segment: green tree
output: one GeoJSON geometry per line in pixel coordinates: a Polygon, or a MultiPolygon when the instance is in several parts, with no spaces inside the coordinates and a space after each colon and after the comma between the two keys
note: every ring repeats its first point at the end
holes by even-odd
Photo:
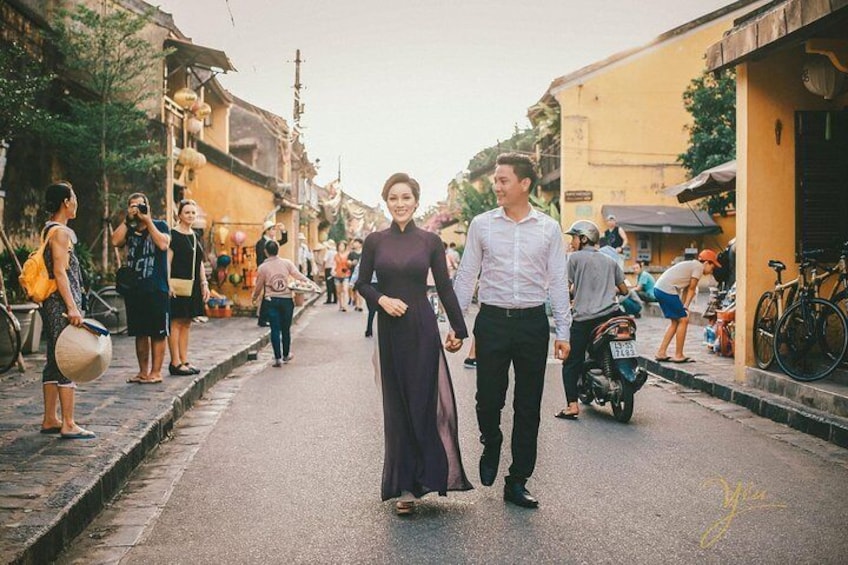
{"type": "Polygon", "coordinates": [[[472,184],[466,180],[462,180],[459,184],[458,188],[457,197],[460,207],[460,211],[459,215],[460,219],[468,225],[474,217],[480,214],[493,209],[497,207],[497,203],[496,198],[492,189],[491,181],[486,177],[482,177],[483,187],[482,193],[472,184]]]}
{"type": "Polygon", "coordinates": [[[343,212],[340,208],[339,210],[336,221],[330,228],[328,234],[328,238],[331,239],[337,243],[344,240],[347,240],[347,229],[344,217],[343,212]]]}
{"type": "Polygon", "coordinates": [[[520,129],[516,125],[512,136],[505,141],[500,142],[477,153],[470,161],[467,168],[470,172],[479,171],[494,168],[497,156],[501,153],[514,151],[526,153],[534,153],[537,134],[536,130],[532,128],[520,129]]]}
{"type": "MultiPolygon", "coordinates": [[[[54,24],[56,45],[63,59],[63,71],[83,88],[84,97],[68,97],[66,112],[52,122],[47,132],[52,142],[60,151],[66,166],[73,172],[98,181],[98,195],[104,229],[110,221],[110,211],[115,201],[123,198],[130,188],[121,184],[129,178],[149,175],[159,170],[166,160],[157,142],[151,134],[150,121],[141,106],[157,93],[160,77],[161,62],[168,52],[154,46],[141,36],[141,32],[151,21],[151,12],[139,14],[120,8],[108,8],[104,1],[99,11],[78,4],[73,11],[61,10],[54,24]]],[[[103,229],[101,262],[105,269],[108,262],[109,249],[108,230],[103,229]]]]}
{"type": "MultiPolygon", "coordinates": [[[[736,158],[736,80],[735,71],[731,69],[715,74],[707,72],[692,80],[683,95],[684,106],[693,119],[692,125],[688,127],[689,139],[689,149],[678,156],[678,160],[692,177],[703,171],[736,158]]],[[[700,205],[711,213],[720,213],[725,214],[729,206],[735,205],[735,191],[705,198],[700,205]]]]}
{"type": "Polygon", "coordinates": [[[4,44],[0,50],[0,183],[4,174],[5,152],[12,140],[46,123],[50,117],[49,112],[40,104],[40,100],[48,88],[52,77],[20,47],[15,44],[4,44]]]}

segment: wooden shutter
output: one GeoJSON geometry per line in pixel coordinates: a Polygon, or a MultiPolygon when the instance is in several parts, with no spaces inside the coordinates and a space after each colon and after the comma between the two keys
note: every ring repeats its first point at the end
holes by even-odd
{"type": "Polygon", "coordinates": [[[838,259],[841,244],[848,239],[848,112],[798,111],[796,115],[796,253],[799,257],[802,250],[821,248],[828,249],[827,259],[838,259]]]}

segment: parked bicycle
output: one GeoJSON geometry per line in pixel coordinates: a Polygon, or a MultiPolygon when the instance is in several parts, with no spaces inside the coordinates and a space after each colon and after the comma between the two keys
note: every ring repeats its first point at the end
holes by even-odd
{"type": "Polygon", "coordinates": [[[754,321],[754,353],[758,366],[765,369],[775,360],[783,371],[794,380],[811,381],[826,377],[838,366],[848,350],[848,320],[842,310],[832,302],[818,297],[821,283],[836,272],[837,268],[821,267],[815,259],[823,254],[822,250],[803,251],[799,277],[787,283],[783,283],[781,273],[787,268],[781,261],[769,260],[769,266],[776,271],[777,279],[774,290],[764,293],[758,303],[754,321]]]}
{"type": "Polygon", "coordinates": [[[113,334],[120,334],[127,331],[127,323],[126,306],[123,297],[119,294],[114,286],[109,285],[95,291],[91,286],[85,296],[85,308],[86,316],[101,322],[113,334]]]}
{"type": "MultiPolygon", "coordinates": [[[[21,329],[19,321],[7,307],[0,304],[0,374],[5,373],[17,363],[20,357],[22,341],[21,336],[21,329]]],[[[0,302],[6,304],[2,297],[0,297],[0,302]]]]}

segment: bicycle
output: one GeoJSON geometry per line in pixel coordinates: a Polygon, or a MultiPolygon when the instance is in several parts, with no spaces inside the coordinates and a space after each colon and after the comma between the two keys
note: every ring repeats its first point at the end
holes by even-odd
{"type": "Polygon", "coordinates": [[[838,261],[834,269],[835,272],[839,273],[838,281],[834,286],[831,293],[830,301],[838,305],[848,317],[848,240],[842,244],[842,250],[838,261]]]}
{"type": "Polygon", "coordinates": [[[776,280],[773,290],[764,292],[759,299],[756,307],[753,328],[753,348],[755,360],[758,367],[764,370],[768,369],[774,361],[774,337],[776,324],[783,314],[786,308],[794,302],[795,294],[799,284],[799,277],[786,283],[782,283],[782,271],[786,270],[786,265],[778,260],[770,260],[767,265],[776,272],[776,280]]]}
{"type": "MultiPolygon", "coordinates": [[[[823,379],[837,368],[848,350],[848,320],[842,310],[832,302],[818,297],[818,291],[822,281],[837,271],[827,267],[822,275],[816,275],[816,264],[813,257],[821,254],[821,250],[802,253],[801,273],[797,285],[797,297],[778,319],[773,334],[773,355],[779,366],[787,375],[796,380],[806,382],[823,379]],[[811,270],[811,277],[806,275],[811,270]]],[[[764,335],[764,331],[757,334],[764,335]]]]}
{"type": "Polygon", "coordinates": [[[5,306],[0,305],[0,342],[0,374],[5,373],[19,362],[22,344],[20,323],[11,311],[5,306]]]}
{"type": "Polygon", "coordinates": [[[127,323],[126,306],[123,297],[119,294],[114,286],[109,285],[103,287],[97,292],[91,286],[85,296],[85,308],[86,316],[95,319],[104,325],[113,334],[121,334],[127,331],[127,323]]]}

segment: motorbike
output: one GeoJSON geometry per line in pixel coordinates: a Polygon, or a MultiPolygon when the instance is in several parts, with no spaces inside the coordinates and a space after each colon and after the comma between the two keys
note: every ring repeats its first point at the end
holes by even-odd
{"type": "Polygon", "coordinates": [[[615,419],[623,424],[630,420],[634,407],[634,395],[647,381],[647,371],[637,365],[638,354],[636,347],[636,324],[634,318],[627,316],[615,316],[594,330],[584,366],[578,381],[578,398],[584,405],[590,405],[593,401],[602,406],[610,402],[615,419]]]}

